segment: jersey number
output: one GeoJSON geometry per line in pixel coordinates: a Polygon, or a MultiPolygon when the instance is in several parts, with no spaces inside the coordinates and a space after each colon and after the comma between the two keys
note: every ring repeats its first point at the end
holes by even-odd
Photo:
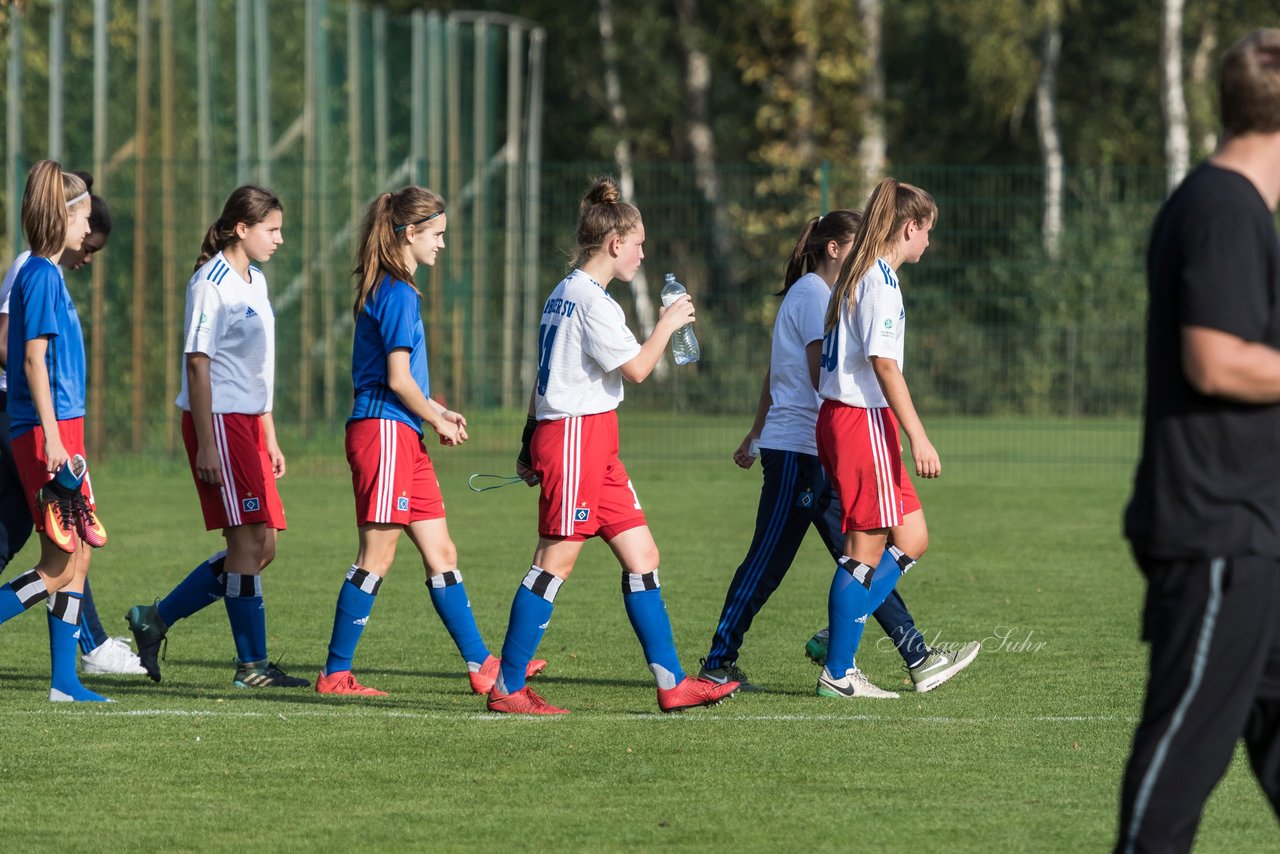
{"type": "Polygon", "coordinates": [[[552,348],[558,329],[557,325],[541,324],[539,331],[539,357],[536,388],[537,395],[545,395],[548,383],[552,348]]]}
{"type": "Polygon", "coordinates": [[[823,349],[821,361],[821,369],[828,372],[836,370],[837,365],[838,326],[827,333],[824,339],[823,349]]]}

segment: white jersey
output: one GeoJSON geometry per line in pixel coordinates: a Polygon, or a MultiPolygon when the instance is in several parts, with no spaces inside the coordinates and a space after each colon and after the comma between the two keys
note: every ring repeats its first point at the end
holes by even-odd
{"type": "MultiPolygon", "coordinates": [[[[10,306],[10,296],[19,271],[30,257],[30,250],[26,250],[17,256],[4,276],[3,283],[0,287],[0,314],[8,315],[10,306]]],[[[7,372],[0,369],[0,391],[7,391],[7,372]]]]}
{"type": "Polygon", "coordinates": [[[770,387],[771,403],[759,441],[761,448],[818,455],[815,435],[820,400],[809,376],[807,345],[823,339],[824,318],[830,296],[830,288],[820,276],[810,272],[792,284],[783,299],[774,323],[770,367],[770,387]]]}
{"type": "Polygon", "coordinates": [[[858,283],[855,290],[856,308],[851,315],[846,304],[841,306],[838,323],[825,337],[819,391],[821,397],[861,408],[885,408],[888,404],[870,362],[871,357],[893,358],[901,370],[904,363],[905,310],[895,270],[880,257],[858,283]]]}
{"type": "MultiPolygon", "coordinates": [[[[221,252],[195,271],[187,287],[185,315],[184,354],[201,353],[209,355],[213,413],[261,414],[272,410],[274,383],[274,316],[269,299],[266,280],[261,271],[251,266],[247,283],[229,264],[221,252]]],[[[182,409],[190,411],[189,393],[184,363],[181,392],[175,402],[182,409]]]]}
{"type": "Polygon", "coordinates": [[[623,310],[602,285],[576,268],[557,285],[544,305],[539,332],[539,357],[535,396],[535,412],[537,420],[552,420],[611,411],[617,408],[624,396],[623,379],[618,368],[640,353],[640,345],[627,326],[623,310]]]}

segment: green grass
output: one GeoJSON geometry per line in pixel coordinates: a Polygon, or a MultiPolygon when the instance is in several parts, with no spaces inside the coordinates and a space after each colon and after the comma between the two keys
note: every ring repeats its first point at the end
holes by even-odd
{"type": "MultiPolygon", "coordinates": [[[[383,700],[322,699],[309,691],[262,693],[232,689],[232,647],[222,607],[211,608],[173,628],[161,686],[140,677],[86,677],[86,683],[118,701],[107,707],[49,705],[44,615],[22,615],[4,628],[0,672],[0,797],[12,819],[2,847],[111,850],[504,849],[603,851],[641,846],[691,850],[1102,851],[1112,840],[1118,784],[1143,686],[1145,652],[1136,639],[1142,586],[1118,532],[1131,469],[1086,453],[1081,467],[1050,460],[1011,469],[961,455],[940,481],[920,486],[932,534],[931,552],[900,588],[930,641],[988,640],[988,647],[966,673],[929,695],[847,703],[813,697],[816,669],[803,658],[803,642],[824,621],[830,563],[813,540],[747,637],[740,664],[771,693],[740,695],[719,707],[670,716],[657,714],[652,683],[619,601],[616,565],[604,545],[592,542],[562,594],[540,654],[552,663],[538,690],[574,713],[561,719],[497,719],[469,692],[458,656],[429,603],[416,555],[405,539],[357,655],[361,679],[392,693],[383,700]]],[[[637,422],[637,487],[663,554],[663,586],[685,668],[697,671],[729,580],[750,539],[760,476],[727,462],[743,425],[709,421],[718,461],[676,451],[677,464],[661,463],[662,421],[637,422]]],[[[265,582],[271,650],[289,671],[312,677],[323,661],[338,587],[355,551],[349,485],[335,441],[333,458],[301,460],[281,485],[291,525],[265,582]]],[[[92,581],[109,630],[123,634],[126,607],[164,593],[220,542],[202,530],[192,486],[180,464],[101,465],[94,483],[113,541],[95,557],[92,581]]],[[[435,455],[471,599],[485,638],[498,649],[511,597],[532,553],[535,494],[520,485],[476,496],[464,488],[468,473],[507,465],[503,441],[435,455]]],[[[1275,822],[1239,755],[1206,810],[1199,850],[1263,850],[1275,845],[1275,822]]],[[[859,662],[879,684],[901,683],[900,661],[871,626],[859,662]]],[[[978,442],[982,431],[958,421],[935,435],[946,463],[948,447],[978,442]]],[[[1058,425],[1049,444],[1090,449],[1095,435],[1058,425]]]]}

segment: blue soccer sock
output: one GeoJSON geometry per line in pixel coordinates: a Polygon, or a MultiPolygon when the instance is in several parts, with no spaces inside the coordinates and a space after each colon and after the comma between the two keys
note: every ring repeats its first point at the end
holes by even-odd
{"type": "Polygon", "coordinates": [[[32,569],[0,587],[0,624],[7,621],[50,596],[44,581],[36,570],[32,569]]]}
{"type": "Polygon", "coordinates": [[[858,625],[855,620],[866,613],[869,591],[866,584],[873,579],[875,569],[846,556],[840,559],[831,583],[828,602],[829,626],[828,653],[826,663],[827,673],[835,679],[843,678],[846,672],[853,667],[854,655],[854,626],[858,625]]]}
{"type": "Polygon", "coordinates": [[[459,650],[465,662],[481,666],[491,654],[482,639],[459,571],[455,569],[428,578],[426,583],[428,587],[432,604],[459,650]]]}
{"type": "Polygon", "coordinates": [[[856,667],[856,652],[859,647],[868,616],[880,607],[895,587],[903,573],[898,557],[901,554],[909,566],[915,563],[894,546],[886,549],[875,569],[868,595],[866,611],[855,620],[853,628],[853,645],[856,667]]]}
{"type": "Polygon", "coordinates": [[[226,592],[224,600],[233,636],[239,663],[255,663],[268,660],[264,608],[260,575],[251,575],[236,573],[226,573],[226,592]]]}
{"type": "Polygon", "coordinates": [[[502,650],[500,671],[494,690],[502,694],[513,693],[525,687],[526,669],[538,647],[552,615],[555,599],[563,580],[533,565],[517,590],[512,604],[507,631],[502,650]]]}
{"type": "Polygon", "coordinates": [[[224,596],[225,590],[225,578],[224,569],[226,550],[213,555],[195,568],[165,597],[156,604],[165,627],[170,627],[177,621],[191,616],[224,596]]]}
{"type": "Polygon", "coordinates": [[[84,582],[84,596],[80,612],[80,623],[79,646],[82,652],[87,655],[107,641],[108,636],[101,623],[92,594],[88,578],[84,582]]]}
{"type": "Polygon", "coordinates": [[[335,611],[334,622],[324,671],[326,675],[351,670],[355,650],[369,618],[382,582],[382,578],[352,564],[340,589],[335,611]]]}
{"type": "Polygon", "coordinates": [[[51,669],[50,699],[55,701],[106,702],[106,698],[84,687],[79,680],[76,670],[76,655],[83,594],[61,591],[49,598],[47,618],[50,643],[51,669]]]}
{"type": "Polygon", "coordinates": [[[673,689],[685,676],[679,661],[668,614],[661,593],[657,568],[649,573],[637,575],[622,571],[622,587],[624,606],[634,631],[641,644],[647,664],[654,675],[658,689],[673,689]]]}

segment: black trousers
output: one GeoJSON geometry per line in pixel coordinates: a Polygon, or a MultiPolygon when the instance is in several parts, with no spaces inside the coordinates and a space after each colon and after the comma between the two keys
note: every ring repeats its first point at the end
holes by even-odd
{"type": "Polygon", "coordinates": [[[1191,848],[1206,800],[1229,766],[1238,739],[1245,739],[1252,768],[1274,811],[1280,816],[1280,558],[1241,557],[1188,561],[1157,560],[1137,554],[1138,563],[1148,582],[1142,633],[1150,648],[1149,680],[1141,718],[1136,730],[1122,786],[1117,852],[1185,852],[1191,848]]]}

